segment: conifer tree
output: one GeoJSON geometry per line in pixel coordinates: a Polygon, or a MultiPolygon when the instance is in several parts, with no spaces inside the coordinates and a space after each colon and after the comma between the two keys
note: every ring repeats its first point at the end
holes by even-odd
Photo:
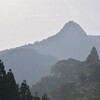
{"type": "Polygon", "coordinates": [[[6,100],[6,96],[5,98],[6,92],[6,87],[5,89],[6,83],[6,73],[4,65],[2,61],[0,59],[0,100],[6,100]]]}
{"type": "Polygon", "coordinates": [[[0,100],[19,100],[18,97],[18,90],[16,82],[14,78],[14,76],[11,70],[10,69],[8,73],[6,73],[4,65],[2,61],[0,59],[0,100]]]}
{"type": "Polygon", "coordinates": [[[26,80],[24,80],[21,85],[20,90],[19,88],[20,94],[20,100],[32,100],[33,97],[32,97],[29,87],[26,82],[26,80]]]}
{"type": "Polygon", "coordinates": [[[93,47],[91,51],[91,52],[87,58],[87,61],[90,62],[100,61],[99,58],[97,51],[95,47],[93,47]]]}
{"type": "Polygon", "coordinates": [[[13,74],[10,68],[9,71],[7,74],[7,80],[8,78],[7,82],[8,80],[7,84],[8,83],[7,87],[8,91],[8,96],[7,100],[19,100],[19,95],[18,90],[19,92],[18,87],[18,85],[17,85],[13,74]]]}

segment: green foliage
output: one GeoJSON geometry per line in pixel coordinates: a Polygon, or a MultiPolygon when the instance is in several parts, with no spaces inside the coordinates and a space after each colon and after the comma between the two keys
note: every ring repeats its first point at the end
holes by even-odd
{"type": "Polygon", "coordinates": [[[67,59],[69,60],[64,60],[57,62],[53,67],[52,65],[51,71],[51,75],[44,77],[38,82],[37,83],[36,85],[33,85],[31,90],[33,95],[35,91],[38,91],[39,93],[39,95],[43,95],[45,93],[49,94],[53,91],[60,87],[60,86],[68,81],[71,81],[75,79],[75,71],[77,66],[80,62],[80,61],[72,59],[67,59]]]}
{"type": "Polygon", "coordinates": [[[46,76],[48,77],[43,77],[37,84],[32,86],[31,90],[33,95],[35,94],[35,91],[38,91],[40,96],[41,96],[45,93],[49,93],[53,90],[54,90],[59,87],[60,84],[61,86],[61,83],[59,79],[59,78],[52,76],[46,76]]]}
{"type": "Polygon", "coordinates": [[[55,100],[100,100],[100,64],[99,57],[98,57],[96,49],[95,50],[94,46],[90,54],[87,58],[86,61],[79,63],[77,67],[75,77],[76,77],[74,81],[71,83],[66,83],[66,84],[61,86],[61,88],[60,88],[56,91],[54,91],[51,95],[52,99],[55,100]]]}
{"type": "MultiPolygon", "coordinates": [[[[25,80],[24,80],[19,89],[14,78],[14,76],[11,70],[10,70],[6,73],[4,65],[2,61],[0,61],[0,100],[41,100],[49,100],[49,98],[47,94],[43,94],[46,92],[49,93],[50,98],[53,100],[100,100],[100,62],[98,57],[97,52],[95,48],[93,48],[90,54],[87,58],[86,61],[82,62],[72,59],[70,59],[66,61],[64,60],[57,63],[52,67],[52,74],[53,75],[42,78],[40,82],[36,83],[38,84],[33,86],[37,89],[37,87],[39,92],[42,92],[43,96],[41,98],[39,97],[37,92],[34,94],[36,95],[32,96],[29,88],[29,84],[28,86],[25,80]],[[67,75],[72,75],[73,79],[69,79],[72,78],[67,75]],[[73,71],[75,72],[72,72],[73,71]]],[[[36,90],[34,89],[35,91],[38,91],[36,90]]]]}
{"type": "Polygon", "coordinates": [[[67,60],[62,60],[58,62],[53,66],[52,65],[51,72],[52,74],[57,77],[61,78],[63,80],[68,80],[66,79],[70,80],[69,79],[72,80],[73,80],[74,74],[75,76],[75,71],[77,66],[80,62],[80,61],[73,59],[69,59],[67,60]]]}

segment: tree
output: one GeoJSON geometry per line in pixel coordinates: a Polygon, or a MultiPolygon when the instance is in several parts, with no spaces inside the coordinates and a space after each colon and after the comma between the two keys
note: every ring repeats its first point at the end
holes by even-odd
{"type": "Polygon", "coordinates": [[[20,89],[19,90],[20,96],[20,100],[32,100],[33,97],[32,97],[29,87],[26,82],[26,80],[24,80],[21,85],[20,89]]]}
{"type": "Polygon", "coordinates": [[[4,65],[2,61],[0,59],[0,100],[6,100],[6,85],[7,81],[6,78],[6,73],[4,65]]]}
{"type": "Polygon", "coordinates": [[[6,74],[5,68],[3,63],[0,59],[0,76],[5,76],[6,74]]]}
{"type": "Polygon", "coordinates": [[[8,95],[7,93],[8,97],[7,100],[19,100],[19,94],[18,85],[17,85],[13,74],[10,68],[9,71],[7,74],[7,81],[8,85],[7,83],[8,95]]]}
{"type": "Polygon", "coordinates": [[[0,59],[0,100],[19,100],[18,95],[18,88],[13,74],[11,70],[10,69],[8,73],[6,73],[5,67],[2,61],[0,59]]]}
{"type": "Polygon", "coordinates": [[[90,54],[87,58],[87,61],[90,62],[99,61],[99,57],[97,51],[95,47],[93,47],[90,54]]]}

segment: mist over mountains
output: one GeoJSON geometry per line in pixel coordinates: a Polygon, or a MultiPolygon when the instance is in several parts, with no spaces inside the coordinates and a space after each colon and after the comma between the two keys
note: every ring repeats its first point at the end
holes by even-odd
{"type": "Polygon", "coordinates": [[[53,100],[65,100],[66,98],[70,100],[99,100],[100,98],[100,76],[99,78],[100,74],[100,62],[98,54],[95,47],[93,47],[90,54],[89,55],[86,60],[78,64],[78,65],[76,69],[76,75],[74,76],[75,78],[76,79],[72,82],[67,82],[60,87],[60,88],[55,91],[51,93],[53,100]]]}
{"type": "Polygon", "coordinates": [[[15,74],[15,77],[18,81],[19,82],[25,79],[31,84],[33,84],[37,82],[41,77],[49,75],[50,69],[51,66],[55,64],[58,60],[72,58],[74,58],[82,61],[86,59],[86,57],[89,53],[92,47],[94,46],[98,49],[97,50],[100,57],[100,36],[88,36],[84,30],[82,29],[80,25],[72,21],[67,22],[64,26],[56,35],[49,37],[46,39],[42,41],[27,45],[12,49],[6,50],[0,52],[0,59],[2,59],[7,69],[12,69],[15,74]]]}
{"type": "Polygon", "coordinates": [[[50,94],[49,95],[52,100],[85,100],[99,100],[100,98],[100,65],[100,60],[97,51],[95,47],[93,47],[90,53],[87,57],[85,61],[80,61],[73,59],[64,60],[58,61],[54,66],[53,65],[51,70],[52,74],[52,75],[47,76],[43,78],[36,84],[32,87],[31,91],[34,95],[34,91],[38,91],[41,96],[44,93],[50,94]]]}
{"type": "Polygon", "coordinates": [[[100,56],[100,48],[99,37],[92,36],[88,36],[84,30],[82,29],[80,25],[72,21],[69,21],[68,23],[64,25],[65,26],[61,29],[62,30],[55,35],[50,37],[49,38],[39,42],[33,44],[29,46],[29,47],[33,48],[38,51],[42,53],[52,55],[60,59],[64,59],[73,58],[80,60],[85,60],[86,56],[87,55],[88,55],[92,47],[94,46],[96,47],[99,54],[100,56]],[[97,38],[99,39],[96,39],[97,38]]]}
{"type": "Polygon", "coordinates": [[[89,37],[94,41],[100,43],[100,36],[94,36],[90,35],[89,37]]]}
{"type": "Polygon", "coordinates": [[[5,65],[7,70],[10,69],[12,69],[15,75],[15,77],[18,83],[22,82],[23,79],[24,81],[24,79],[28,81],[28,83],[32,85],[33,84],[35,84],[38,80],[47,75],[49,75],[50,71],[49,73],[50,68],[57,60],[56,58],[51,56],[42,54],[32,49],[26,48],[15,48],[17,49],[13,49],[6,52],[8,53],[2,53],[4,54],[0,55],[0,59],[2,59],[5,65]]]}

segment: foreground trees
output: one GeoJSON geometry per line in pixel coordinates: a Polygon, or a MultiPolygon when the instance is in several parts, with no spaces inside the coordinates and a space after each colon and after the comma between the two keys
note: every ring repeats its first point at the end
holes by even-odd
{"type": "Polygon", "coordinates": [[[32,97],[29,87],[26,82],[26,80],[24,80],[21,85],[20,90],[19,88],[20,100],[32,100],[33,99],[33,95],[32,97]]]}
{"type": "Polygon", "coordinates": [[[4,65],[2,61],[0,59],[0,100],[18,100],[19,99],[18,86],[16,83],[14,76],[11,70],[10,70],[6,73],[4,65]]]}
{"type": "Polygon", "coordinates": [[[25,80],[22,82],[20,87],[18,87],[18,84],[17,84],[13,74],[10,68],[8,72],[6,72],[5,67],[2,61],[0,59],[0,100],[41,100],[39,99],[46,100],[50,100],[48,99],[46,93],[43,97],[42,95],[42,98],[39,97],[37,91],[35,95],[36,96],[32,96],[30,90],[29,85],[27,85],[27,82],[25,80]]]}

